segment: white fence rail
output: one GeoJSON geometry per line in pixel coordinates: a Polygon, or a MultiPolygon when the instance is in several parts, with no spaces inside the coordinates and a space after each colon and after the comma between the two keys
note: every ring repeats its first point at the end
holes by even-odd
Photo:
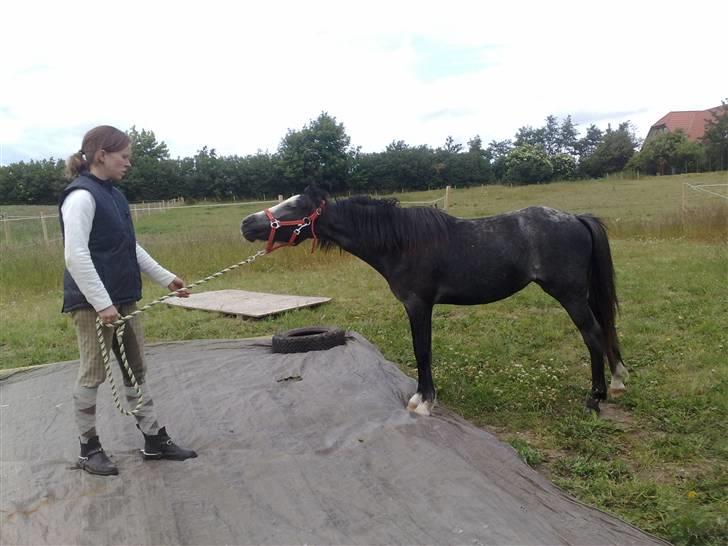
{"type": "Polygon", "coordinates": [[[716,184],[692,184],[685,182],[682,189],[682,211],[686,212],[688,208],[688,204],[690,193],[691,192],[703,193],[726,200],[728,200],[728,183],[716,184]],[[723,188],[722,190],[718,188],[723,188]]]}

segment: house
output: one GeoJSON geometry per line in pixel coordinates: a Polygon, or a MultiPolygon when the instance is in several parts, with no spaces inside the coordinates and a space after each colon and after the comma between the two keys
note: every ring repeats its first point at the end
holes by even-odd
{"type": "Polygon", "coordinates": [[[706,123],[714,118],[713,113],[718,114],[723,107],[719,106],[708,110],[698,111],[676,111],[670,112],[652,125],[644,141],[646,143],[653,138],[664,132],[672,132],[680,128],[686,134],[689,140],[696,141],[704,135],[706,123]]]}

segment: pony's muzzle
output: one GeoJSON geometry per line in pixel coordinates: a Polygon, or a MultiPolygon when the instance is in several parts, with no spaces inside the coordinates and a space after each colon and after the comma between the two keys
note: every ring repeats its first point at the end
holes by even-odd
{"type": "Polygon", "coordinates": [[[251,214],[243,219],[241,223],[241,233],[246,240],[252,242],[265,239],[267,235],[261,227],[265,228],[267,231],[268,224],[261,225],[257,218],[255,218],[256,214],[251,214]]]}

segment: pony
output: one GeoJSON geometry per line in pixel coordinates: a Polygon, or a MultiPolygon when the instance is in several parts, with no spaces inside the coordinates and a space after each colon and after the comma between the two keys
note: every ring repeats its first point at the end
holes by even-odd
{"type": "Polygon", "coordinates": [[[615,323],[618,306],[612,257],[606,230],[602,221],[592,215],[567,213],[547,207],[535,206],[494,216],[474,219],[457,218],[433,207],[402,208],[397,200],[356,196],[332,200],[326,191],[311,184],[304,191],[272,207],[245,217],[240,226],[242,235],[249,241],[267,241],[267,251],[311,239],[323,249],[338,248],[354,255],[370,265],[386,279],[393,294],[404,305],[409,321],[418,374],[417,390],[408,401],[407,409],[421,415],[430,415],[436,398],[431,369],[432,310],[435,304],[473,305],[493,302],[509,297],[534,282],[559,302],[578,329],[589,352],[591,364],[591,390],[586,399],[586,407],[598,413],[600,400],[607,400],[604,360],[608,361],[612,376],[610,391],[614,397],[623,394],[628,372],[622,361],[615,323]]]}

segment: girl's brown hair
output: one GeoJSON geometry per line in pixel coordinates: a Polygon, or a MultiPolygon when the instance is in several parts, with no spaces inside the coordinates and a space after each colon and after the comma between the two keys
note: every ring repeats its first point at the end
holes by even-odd
{"type": "Polygon", "coordinates": [[[102,125],[89,130],[84,136],[81,149],[69,157],[66,162],[66,167],[65,174],[68,179],[74,179],[83,171],[88,171],[95,159],[97,154],[101,149],[111,153],[120,151],[127,147],[131,142],[128,135],[112,126],[102,125]]]}

